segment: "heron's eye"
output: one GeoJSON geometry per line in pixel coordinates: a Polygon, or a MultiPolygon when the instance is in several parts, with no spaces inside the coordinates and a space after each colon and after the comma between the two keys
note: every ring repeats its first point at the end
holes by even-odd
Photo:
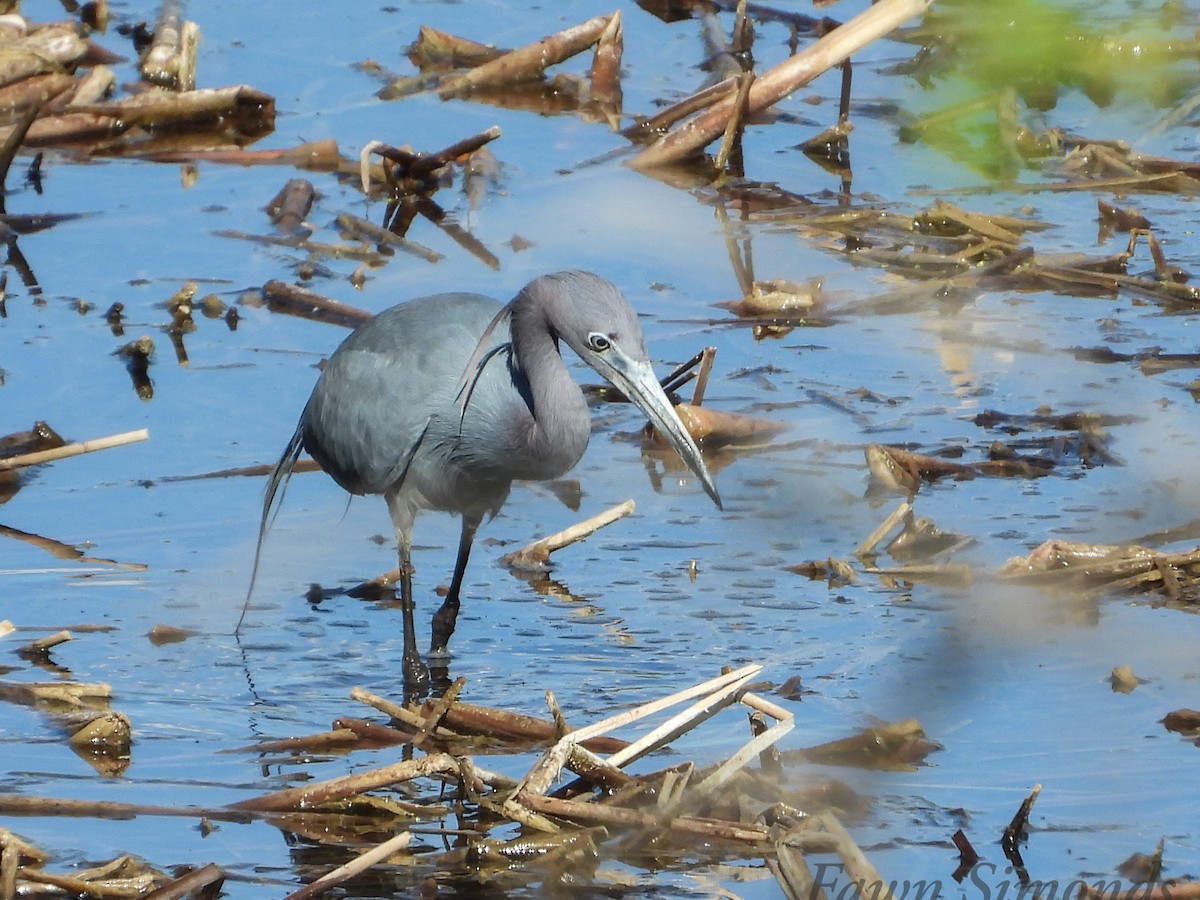
{"type": "Polygon", "coordinates": [[[587,342],[590,349],[597,352],[606,352],[611,346],[611,341],[607,336],[601,333],[590,333],[587,338],[587,342]]]}

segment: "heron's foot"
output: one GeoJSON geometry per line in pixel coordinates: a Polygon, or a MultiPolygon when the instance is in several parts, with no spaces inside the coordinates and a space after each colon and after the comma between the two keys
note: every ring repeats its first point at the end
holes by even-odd
{"type": "Polygon", "coordinates": [[[432,649],[427,657],[430,677],[430,694],[434,697],[442,697],[453,684],[450,674],[450,654],[446,647],[432,649]]]}
{"type": "Polygon", "coordinates": [[[403,661],[403,669],[404,691],[406,697],[417,699],[424,698],[428,693],[432,681],[429,668],[423,663],[418,655],[405,654],[403,661]]]}

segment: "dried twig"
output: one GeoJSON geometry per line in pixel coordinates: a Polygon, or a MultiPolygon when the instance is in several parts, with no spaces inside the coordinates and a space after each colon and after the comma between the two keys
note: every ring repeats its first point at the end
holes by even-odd
{"type": "MultiPolygon", "coordinates": [[[[882,0],[848,22],[835,29],[820,40],[760,76],[750,88],[746,100],[746,115],[760,112],[811,81],[821,73],[839,64],[866,45],[888,33],[926,8],[932,0],[882,0]]],[[[697,153],[722,134],[737,104],[737,98],[727,96],[677,130],[668,134],[637,154],[630,162],[633,167],[643,169],[678,162],[697,153]]]]}
{"type": "Polygon", "coordinates": [[[882,540],[913,511],[912,501],[906,500],[900,503],[871,533],[854,551],[855,556],[862,557],[871,554],[882,540]]]}
{"type": "Polygon", "coordinates": [[[284,900],[306,900],[318,896],[386,859],[394,853],[407,847],[411,841],[411,833],[405,831],[365,852],[353,860],[338,867],[311,883],[287,896],[284,900]]]}
{"type": "Polygon", "coordinates": [[[215,864],[210,863],[185,874],[149,893],[141,895],[141,900],[180,900],[202,890],[209,892],[199,896],[215,896],[226,876],[225,871],[215,864]]]}
{"type": "Polygon", "coordinates": [[[533,542],[518,550],[502,556],[500,563],[513,569],[532,570],[545,570],[551,553],[584,539],[600,529],[634,512],[635,504],[633,500],[628,500],[605,511],[560,531],[533,542]]]}
{"type": "Polygon", "coordinates": [[[609,25],[610,16],[599,16],[515,50],[466,72],[443,79],[437,87],[442,96],[452,96],[483,88],[492,88],[519,80],[539,77],[549,67],[565,60],[596,43],[609,25]]]}
{"type": "Polygon", "coordinates": [[[40,464],[83,454],[112,448],[146,440],[149,436],[148,429],[139,429],[102,438],[68,444],[61,447],[0,459],[0,471],[40,464]]]}
{"type": "Polygon", "coordinates": [[[372,789],[431,775],[457,773],[458,761],[448,754],[438,753],[416,759],[404,761],[372,770],[287,789],[231,804],[229,809],[262,812],[280,812],[303,809],[338,800],[372,789]]]}

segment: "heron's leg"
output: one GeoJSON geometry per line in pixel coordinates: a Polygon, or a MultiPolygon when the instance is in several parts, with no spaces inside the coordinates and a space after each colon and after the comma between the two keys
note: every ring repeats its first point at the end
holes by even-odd
{"type": "Polygon", "coordinates": [[[403,639],[403,675],[406,694],[421,694],[427,689],[429,682],[429,673],[421,658],[417,647],[414,618],[415,603],[413,598],[411,548],[411,533],[412,515],[407,515],[403,505],[389,495],[388,502],[396,532],[399,568],[398,599],[402,615],[403,639]]]}
{"type": "Polygon", "coordinates": [[[448,642],[455,629],[460,605],[460,590],[475,534],[480,523],[480,519],[463,516],[462,526],[455,567],[448,593],[442,605],[433,617],[430,657],[431,664],[444,664],[449,657],[448,642]]]}
{"type": "Polygon", "coordinates": [[[407,687],[411,689],[416,688],[428,682],[428,673],[418,653],[415,631],[414,614],[415,604],[413,598],[411,552],[410,538],[406,535],[399,538],[399,601],[402,613],[403,633],[403,659],[404,679],[407,687]]]}

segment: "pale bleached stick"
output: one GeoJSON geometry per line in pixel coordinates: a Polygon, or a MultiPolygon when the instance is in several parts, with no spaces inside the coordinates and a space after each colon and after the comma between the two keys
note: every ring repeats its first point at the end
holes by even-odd
{"type": "Polygon", "coordinates": [[[763,667],[758,664],[750,664],[741,668],[693,686],[671,695],[610,717],[572,732],[563,739],[578,742],[614,730],[690,699],[719,690],[729,684],[759,674],[763,667]]]}
{"type": "Polygon", "coordinates": [[[399,850],[406,848],[411,841],[411,832],[404,831],[355,858],[300,889],[288,895],[284,900],[308,900],[319,895],[362,872],[399,850]]]}
{"type": "Polygon", "coordinates": [[[764,750],[789,733],[794,728],[794,718],[789,715],[749,741],[736,753],[727,759],[700,784],[695,788],[690,800],[711,795],[764,750]]]}
{"type": "Polygon", "coordinates": [[[913,507],[911,501],[905,500],[890,513],[880,525],[876,527],[868,537],[854,550],[854,555],[859,556],[870,554],[882,539],[912,511],[913,507]]]}
{"type": "Polygon", "coordinates": [[[96,451],[108,449],[131,443],[147,440],[149,436],[148,429],[141,429],[101,438],[68,444],[61,447],[19,455],[0,460],[0,470],[8,470],[43,463],[96,451]]]}
{"type": "Polygon", "coordinates": [[[640,758],[664,745],[732,703],[736,700],[735,694],[758,673],[750,672],[741,678],[704,697],[704,699],[682,711],[671,719],[622,750],[615,753],[606,760],[611,765],[620,766],[640,758]]]}
{"type": "MultiPolygon", "coordinates": [[[[747,117],[765,109],[807,84],[820,74],[848,59],[851,55],[923,11],[933,0],[882,0],[854,18],[830,32],[818,41],[769,70],[756,80],[749,90],[745,112],[747,117]]],[[[726,97],[647,147],[630,160],[631,167],[644,169],[680,161],[700,151],[723,133],[737,102],[737,97],[726,97]]]]}
{"type": "MultiPolygon", "coordinates": [[[[755,663],[669,696],[643,705],[581,728],[566,735],[544,753],[522,780],[522,787],[529,793],[536,794],[543,793],[556,776],[564,763],[571,745],[634,722],[697,696],[706,696],[732,685],[738,686],[758,674],[762,667],[755,663]]],[[[688,715],[687,710],[666,724],[671,725],[675,720],[688,715]]],[[[661,731],[667,726],[661,726],[656,732],[661,731]]],[[[615,764],[610,757],[609,764],[615,764]]]]}
{"type": "Polygon", "coordinates": [[[535,541],[520,549],[501,557],[501,564],[508,566],[544,565],[550,554],[571,544],[584,539],[600,529],[632,513],[636,509],[633,499],[624,502],[563,530],[535,541]]]}

